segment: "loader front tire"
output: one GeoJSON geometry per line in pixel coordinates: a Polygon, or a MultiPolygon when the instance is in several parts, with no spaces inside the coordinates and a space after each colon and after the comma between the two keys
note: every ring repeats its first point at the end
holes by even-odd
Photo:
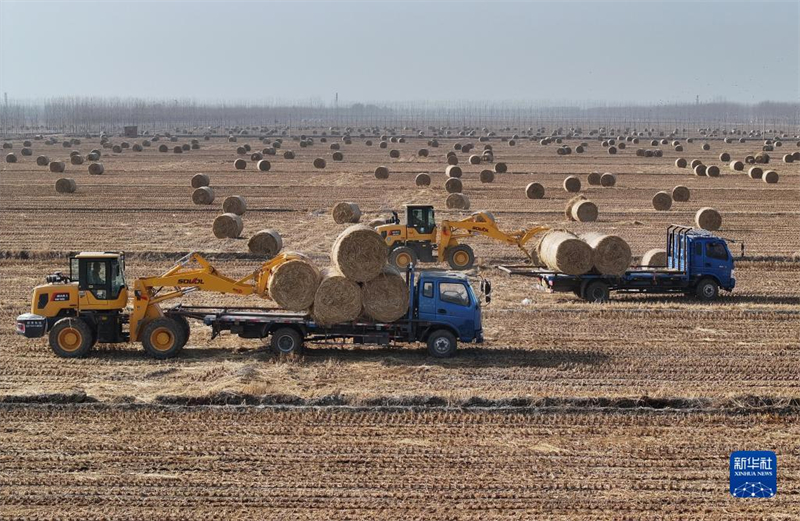
{"type": "Polygon", "coordinates": [[[142,344],[146,352],[155,359],[167,359],[176,356],[182,349],[186,342],[184,331],[180,323],[172,318],[166,317],[160,317],[152,320],[145,325],[142,334],[142,344]]]}

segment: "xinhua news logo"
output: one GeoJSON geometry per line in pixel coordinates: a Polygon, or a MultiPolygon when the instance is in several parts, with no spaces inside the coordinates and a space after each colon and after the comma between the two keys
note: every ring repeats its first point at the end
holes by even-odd
{"type": "Polygon", "coordinates": [[[730,492],[732,496],[740,498],[773,498],[777,492],[777,461],[776,454],[771,451],[735,451],[730,456],[730,492]]]}

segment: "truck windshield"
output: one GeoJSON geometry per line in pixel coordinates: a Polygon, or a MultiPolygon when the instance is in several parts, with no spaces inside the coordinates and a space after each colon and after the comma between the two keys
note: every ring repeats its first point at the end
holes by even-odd
{"type": "Polygon", "coordinates": [[[439,284],[440,298],[443,302],[446,302],[464,306],[469,306],[470,302],[469,294],[464,284],[460,283],[443,283],[445,282],[439,284]]]}

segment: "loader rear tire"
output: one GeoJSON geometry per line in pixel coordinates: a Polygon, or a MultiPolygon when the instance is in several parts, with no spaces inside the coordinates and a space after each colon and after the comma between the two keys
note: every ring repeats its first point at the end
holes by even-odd
{"type": "Polygon", "coordinates": [[[271,349],[278,355],[282,355],[301,354],[303,347],[303,339],[299,332],[295,329],[290,327],[286,327],[275,330],[272,334],[270,342],[271,349]]]}
{"type": "Polygon", "coordinates": [[[63,318],[55,323],[49,334],[49,344],[57,356],[64,358],[77,358],[86,356],[90,351],[94,343],[94,336],[92,331],[88,324],[83,320],[79,318],[63,318]]]}
{"type": "Polygon", "coordinates": [[[148,354],[154,358],[159,359],[167,359],[176,356],[182,349],[186,342],[184,330],[180,323],[172,318],[166,317],[160,317],[152,320],[145,325],[143,329],[141,338],[143,347],[148,354]]]}

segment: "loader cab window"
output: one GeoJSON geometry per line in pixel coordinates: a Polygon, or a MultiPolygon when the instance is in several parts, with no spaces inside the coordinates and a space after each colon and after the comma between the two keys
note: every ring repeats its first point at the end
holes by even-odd
{"type": "Polygon", "coordinates": [[[79,259],[73,257],[70,260],[70,282],[78,282],[80,278],[79,259]]]}
{"type": "Polygon", "coordinates": [[[430,234],[435,227],[434,210],[432,207],[421,207],[417,208],[408,208],[408,226],[414,228],[419,234],[430,234]]]}
{"type": "Polygon", "coordinates": [[[86,263],[86,288],[98,299],[104,300],[108,299],[108,285],[107,260],[88,260],[86,263]]]}
{"type": "Polygon", "coordinates": [[[718,242],[711,243],[706,243],[706,256],[713,259],[726,261],[728,258],[728,253],[725,247],[722,243],[718,242]]]}
{"type": "Polygon", "coordinates": [[[122,289],[125,288],[124,267],[124,259],[120,258],[118,261],[114,260],[110,261],[111,269],[111,292],[110,299],[117,299],[122,289]]]}

